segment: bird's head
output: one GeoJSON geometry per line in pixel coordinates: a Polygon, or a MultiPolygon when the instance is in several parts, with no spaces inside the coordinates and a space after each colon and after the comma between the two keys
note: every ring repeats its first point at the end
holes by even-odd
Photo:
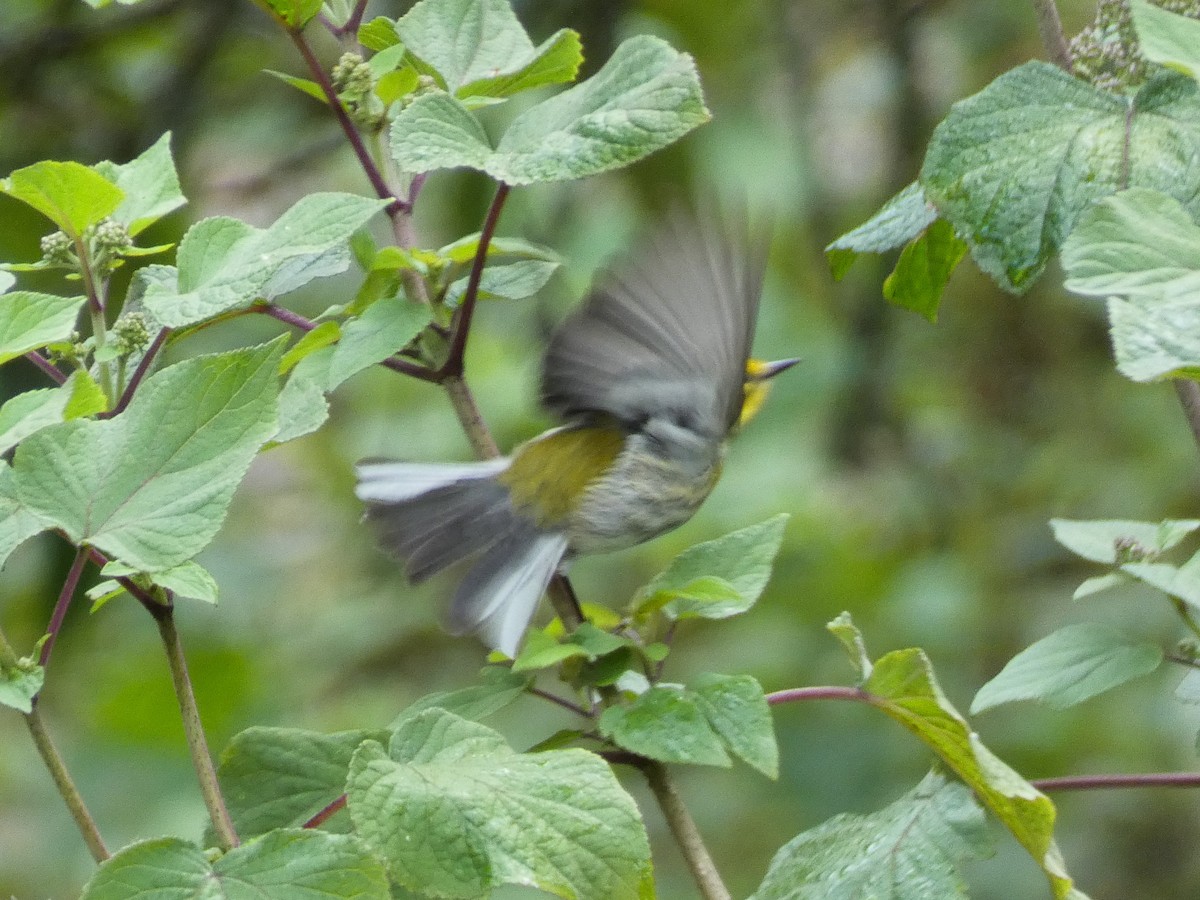
{"type": "Polygon", "coordinates": [[[760,410],[770,390],[770,380],[776,375],[799,362],[799,358],[793,358],[769,362],[751,358],[747,360],[745,378],[743,389],[743,402],[736,428],[744,427],[760,410]]]}

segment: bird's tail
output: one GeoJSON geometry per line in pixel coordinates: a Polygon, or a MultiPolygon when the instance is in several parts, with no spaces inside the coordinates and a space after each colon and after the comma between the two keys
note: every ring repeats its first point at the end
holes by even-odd
{"type": "Polygon", "coordinates": [[[506,459],[477,463],[442,465],[368,461],[359,464],[356,495],[367,504],[366,518],[376,527],[383,548],[405,561],[408,578],[416,584],[452,565],[473,556],[478,557],[457,590],[449,615],[449,628],[458,633],[474,631],[491,646],[513,657],[538,603],[568,546],[564,533],[544,531],[514,509],[508,489],[495,478],[509,465],[506,459]]]}

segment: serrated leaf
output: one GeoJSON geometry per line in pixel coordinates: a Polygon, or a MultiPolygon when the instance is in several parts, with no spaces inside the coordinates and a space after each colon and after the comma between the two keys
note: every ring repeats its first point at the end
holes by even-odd
{"type": "Polygon", "coordinates": [[[601,714],[598,725],[602,735],[624,749],[663,762],[727,767],[732,765],[721,738],[710,724],[701,704],[691,692],[659,685],[652,687],[626,704],[611,706],[601,714]]]}
{"type": "Polygon", "coordinates": [[[21,659],[10,666],[0,659],[0,705],[28,714],[32,711],[32,702],[42,688],[44,681],[44,669],[34,661],[29,659],[21,659]]]}
{"type": "Polygon", "coordinates": [[[730,751],[767,777],[773,779],[778,778],[778,749],[771,714],[762,689],[757,680],[748,675],[703,674],[692,680],[689,686],[699,706],[711,726],[721,738],[730,751]]]}
{"type": "MultiPolygon", "coordinates": [[[[177,597],[197,600],[212,604],[217,604],[219,589],[212,575],[196,562],[190,560],[167,569],[152,573],[141,573],[135,568],[118,561],[109,561],[101,571],[102,575],[111,578],[144,575],[152,582],[174,593],[177,597]]],[[[86,593],[91,599],[108,601],[103,593],[94,596],[91,590],[86,593]]]]}
{"type": "Polygon", "coordinates": [[[0,566],[4,565],[11,553],[26,540],[46,529],[47,525],[22,505],[16,496],[12,478],[12,468],[0,459],[0,566]]]}
{"type": "MultiPolygon", "coordinates": [[[[507,264],[489,265],[482,271],[478,292],[478,300],[519,300],[534,296],[550,279],[558,267],[559,263],[537,260],[519,260],[507,264]]],[[[447,289],[445,301],[449,307],[456,307],[461,302],[470,276],[453,281],[447,289]]]]}
{"type": "Polygon", "coordinates": [[[80,369],[72,373],[64,384],[54,388],[40,389],[19,394],[0,407],[0,453],[6,452],[21,441],[40,430],[71,419],[92,415],[106,409],[106,401],[102,392],[85,370],[80,369]]]}
{"type": "Polygon", "coordinates": [[[1200,23],[1194,19],[1167,11],[1143,0],[1130,0],[1130,10],[1137,35],[1140,53],[1147,59],[1168,66],[1195,79],[1200,72],[1200,23]]]}
{"type": "Polygon", "coordinates": [[[106,421],[76,420],[39,431],[17,446],[12,473],[16,499],[45,524],[62,529],[74,544],[87,543],[147,573],[167,569],[189,560],[207,545],[220,527],[233,492],[260,446],[276,431],[277,365],[283,350],[282,338],[266,345],[187,360],[150,375],[122,414],[106,421]]]}
{"type": "Polygon", "coordinates": [[[256,0],[257,3],[265,8],[279,19],[285,25],[294,29],[301,29],[320,12],[323,0],[256,0]]]}
{"type": "Polygon", "coordinates": [[[353,836],[297,829],[276,831],[237,846],[212,862],[200,847],[176,838],[160,838],[129,845],[104,862],[85,887],[80,900],[159,900],[166,897],[211,900],[327,900],[334,897],[349,900],[392,900],[383,864],[367,853],[353,836]]]}
{"type": "Polygon", "coordinates": [[[980,741],[968,723],[941,692],[926,654],[919,647],[893,651],[876,660],[872,673],[862,686],[869,702],[911,731],[931,749],[973,790],[978,798],[1016,838],[1046,874],[1055,898],[1079,897],[1052,837],[1056,811],[1051,801],[995,755],[980,741]]]}
{"type": "Polygon", "coordinates": [[[6,362],[31,350],[38,349],[52,343],[67,340],[74,331],[80,308],[85,301],[83,296],[65,297],[28,291],[11,291],[0,295],[0,363],[6,362]]]}
{"type": "Polygon", "coordinates": [[[273,443],[280,444],[317,431],[328,418],[330,409],[322,385],[312,377],[294,371],[285,383],[279,395],[279,429],[273,437],[273,443]]]}
{"type": "Polygon", "coordinates": [[[263,72],[275,78],[309,96],[327,105],[328,100],[321,86],[316,82],[271,69],[264,69],[263,72]]]}
{"type": "Polygon", "coordinates": [[[1055,539],[1065,547],[1083,558],[1101,563],[1114,564],[1118,563],[1118,546],[1139,548],[1139,553],[1156,556],[1171,549],[1200,527],[1200,520],[1165,520],[1159,523],[1153,523],[1127,520],[1073,520],[1057,518],[1050,521],[1055,539]]]}
{"type": "MultiPolygon", "coordinates": [[[[696,545],[677,556],[667,568],[640,590],[633,600],[634,609],[639,611],[644,603],[656,607],[655,595],[665,592],[677,592],[680,597],[665,604],[662,611],[671,618],[696,617],[715,619],[725,618],[745,612],[758,600],[770,577],[772,565],[780,545],[787,515],[783,513],[763,522],[731,533],[721,538],[696,545]],[[737,599],[696,599],[688,597],[687,590],[695,590],[697,579],[719,579],[730,586],[737,594],[737,599]]],[[[717,586],[716,582],[709,580],[706,585],[717,586]]]]}
{"type": "MultiPolygon", "coordinates": [[[[466,719],[477,720],[484,718],[506,707],[522,696],[531,683],[531,678],[501,667],[486,667],[482,674],[484,683],[457,690],[433,693],[418,700],[401,714],[402,719],[427,709],[435,707],[452,713],[466,719]]],[[[399,718],[392,724],[393,729],[399,722],[399,718]]]]}
{"type": "Polygon", "coordinates": [[[709,119],[693,60],[656,37],[640,36],[623,41],[603,68],[591,78],[521,114],[514,120],[493,151],[479,124],[463,104],[448,95],[432,94],[418,98],[397,116],[392,128],[391,151],[402,170],[416,172],[463,166],[483,170],[498,180],[514,185],[580,178],[628,165],[673,142],[709,119]]]}
{"type": "Polygon", "coordinates": [[[763,882],[751,900],[855,900],[871,898],[894,900],[965,900],[969,895],[960,867],[965,862],[990,856],[994,850],[984,817],[967,787],[931,773],[909,793],[880,811],[864,815],[840,814],[791,840],[777,852],[763,882]]]}
{"type": "Polygon", "coordinates": [[[1066,288],[1081,295],[1107,298],[1115,354],[1119,370],[1133,380],[1148,381],[1200,367],[1200,231],[1189,214],[1175,199],[1156,191],[1132,189],[1105,199],[1083,215],[1063,247],[1063,264],[1067,274],[1066,288]]]}
{"type": "MultiPolygon", "coordinates": [[[[97,164],[93,168],[123,191],[124,199],[112,214],[112,218],[126,226],[130,234],[135,236],[157,220],[186,204],[186,199],[182,193],[170,146],[171,133],[167,132],[149,148],[136,158],[125,164],[116,164],[106,161],[97,164]]],[[[143,255],[168,249],[170,244],[162,247],[142,248],[125,255],[143,255]]]]}
{"type": "Polygon", "coordinates": [[[1003,704],[1020,700],[1038,700],[1056,709],[1064,709],[1153,671],[1162,661],[1162,650],[1157,645],[1145,642],[1134,642],[1117,630],[1103,625],[1087,623],[1068,626],[1038,641],[1015,656],[998,675],[985,684],[976,695],[969,711],[974,714],[1003,704]]]}
{"type": "Polygon", "coordinates": [[[1121,571],[1194,607],[1200,609],[1200,552],[1178,567],[1167,563],[1139,562],[1125,563],[1120,567],[1121,571]]]}
{"type": "Polygon", "coordinates": [[[226,216],[205,219],[190,228],[180,245],[177,257],[177,282],[173,287],[160,277],[146,283],[143,305],[161,323],[175,328],[198,322],[228,310],[244,306],[267,293],[273,295],[295,289],[313,278],[343,271],[350,263],[345,246],[352,234],[383,207],[386,202],[349,194],[318,193],[305,196],[267,229],[258,229],[226,216]]]}
{"type": "Polygon", "coordinates": [[[369,741],[355,752],[346,791],[356,833],[388,862],[394,879],[415,890],[443,897],[479,897],[501,884],[529,885],[561,897],[596,897],[637,900],[650,864],[649,846],[638,810],[601,758],[577,748],[530,754],[515,754],[497,732],[435,708],[404,720],[392,736],[388,749],[369,741]]]}
{"type": "Polygon", "coordinates": [[[504,97],[528,88],[573,80],[583,59],[578,34],[568,29],[558,31],[541,45],[535,48],[507,0],[421,0],[395,23],[395,30],[407,49],[435,71],[447,89],[460,98],[475,96],[504,97]]]}
{"type": "Polygon", "coordinates": [[[385,17],[379,16],[360,26],[357,35],[358,42],[365,48],[375,52],[381,51],[400,43],[400,39],[395,29],[395,22],[385,17]]]}
{"type": "Polygon", "coordinates": [[[15,171],[6,179],[0,180],[0,190],[32,207],[47,217],[71,238],[79,238],[85,229],[113,213],[122,203],[124,196],[121,190],[93,169],[75,162],[42,161],[15,171]]]}
{"type": "Polygon", "coordinates": [[[1008,71],[975,96],[957,103],[932,136],[920,179],[928,198],[968,244],[978,266],[1008,290],[1022,291],[1032,283],[1089,205],[1125,186],[1137,186],[1161,190],[1193,206],[1200,195],[1200,162],[1190,150],[1200,138],[1200,103],[1195,82],[1175,73],[1158,72],[1131,99],[1096,89],[1048,63],[1035,61],[1008,71]]]}
{"type": "MultiPolygon", "coordinates": [[[[488,244],[487,259],[510,257],[517,259],[538,260],[561,265],[562,260],[553,250],[518,238],[504,237],[494,237],[488,244]]],[[[468,265],[472,263],[478,251],[480,232],[475,232],[442,247],[436,251],[436,255],[453,263],[468,265]]]]}
{"type": "MultiPolygon", "coordinates": [[[[243,839],[281,828],[299,827],[343,795],[351,758],[356,748],[367,740],[385,740],[387,734],[377,731],[358,730],[326,734],[292,728],[252,727],[234,736],[220,756],[218,776],[236,830],[243,839]]],[[[341,833],[350,830],[349,815],[340,810],[322,824],[322,830],[341,833]]]]}
{"type": "Polygon", "coordinates": [[[858,255],[864,252],[881,253],[902,247],[922,234],[937,218],[937,210],[927,201],[919,183],[914,182],[895,195],[868,221],[840,237],[826,247],[825,251],[834,279],[840,280],[858,255]]]}
{"type": "Polygon", "coordinates": [[[967,245],[956,237],[952,227],[944,220],[936,220],[920,236],[908,244],[901,253],[894,269],[884,281],[883,292],[885,299],[897,306],[914,311],[935,324],[941,297],[950,276],[967,251],[967,245]]]}

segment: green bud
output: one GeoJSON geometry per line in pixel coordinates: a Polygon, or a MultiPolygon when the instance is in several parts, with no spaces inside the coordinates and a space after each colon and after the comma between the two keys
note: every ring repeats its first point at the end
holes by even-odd
{"type": "Polygon", "coordinates": [[[373,87],[373,77],[370,67],[359,54],[352,52],[346,52],[339,60],[332,70],[332,84],[339,94],[344,94],[353,97],[362,97],[371,91],[373,87]]]}
{"type": "Polygon", "coordinates": [[[119,317],[113,325],[110,334],[111,341],[115,344],[119,354],[124,355],[144,349],[150,342],[150,332],[144,315],[139,312],[130,312],[119,317]]]}
{"type": "Polygon", "coordinates": [[[45,262],[52,265],[65,266],[75,266],[77,262],[73,241],[63,231],[57,231],[41,237],[40,246],[45,262]]]}

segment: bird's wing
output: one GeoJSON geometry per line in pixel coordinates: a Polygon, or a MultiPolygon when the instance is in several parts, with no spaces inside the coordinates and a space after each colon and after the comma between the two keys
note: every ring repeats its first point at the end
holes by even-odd
{"type": "Polygon", "coordinates": [[[703,425],[722,435],[737,419],[742,402],[744,377],[761,289],[765,253],[748,254],[745,240],[734,240],[716,223],[677,213],[666,220],[633,255],[605,272],[581,309],[566,320],[552,336],[543,364],[541,402],[548,411],[566,420],[591,413],[605,413],[634,424],[658,407],[697,409],[703,425]]]}

